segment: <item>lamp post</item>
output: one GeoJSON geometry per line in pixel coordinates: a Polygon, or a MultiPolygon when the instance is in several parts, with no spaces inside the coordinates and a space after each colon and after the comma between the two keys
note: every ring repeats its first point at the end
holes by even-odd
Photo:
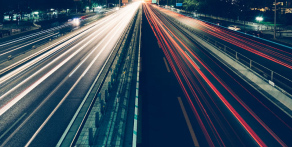
{"type": "Polygon", "coordinates": [[[275,0],[275,5],[274,18],[274,39],[276,39],[276,18],[277,4],[277,0],[275,0]]]}

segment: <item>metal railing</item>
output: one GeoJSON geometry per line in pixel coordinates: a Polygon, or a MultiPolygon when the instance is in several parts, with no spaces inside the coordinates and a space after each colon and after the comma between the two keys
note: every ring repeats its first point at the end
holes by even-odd
{"type": "MultiPolygon", "coordinates": [[[[292,91],[292,88],[289,86],[292,85],[292,80],[284,76],[253,60],[247,57],[235,50],[231,48],[220,42],[216,41],[209,37],[204,35],[200,35],[201,39],[203,39],[214,46],[218,49],[227,54],[235,60],[241,63],[258,74],[262,77],[273,86],[277,85],[278,86],[290,92],[292,91]]],[[[282,92],[286,93],[286,92],[281,89],[282,92]]]]}

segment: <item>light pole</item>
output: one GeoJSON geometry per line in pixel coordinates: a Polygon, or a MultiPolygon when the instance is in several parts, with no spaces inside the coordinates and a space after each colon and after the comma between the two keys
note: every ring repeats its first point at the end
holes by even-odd
{"type": "Polygon", "coordinates": [[[276,39],[276,16],[277,6],[276,8],[277,4],[277,0],[275,0],[275,5],[274,18],[274,39],[276,39]]]}

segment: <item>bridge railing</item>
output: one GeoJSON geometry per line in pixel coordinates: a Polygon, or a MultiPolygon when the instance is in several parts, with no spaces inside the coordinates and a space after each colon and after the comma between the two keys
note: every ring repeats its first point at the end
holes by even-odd
{"type": "Polygon", "coordinates": [[[278,73],[271,69],[251,59],[235,50],[222,43],[215,40],[205,35],[199,34],[197,33],[198,37],[199,36],[207,42],[211,44],[223,52],[231,57],[235,60],[241,63],[250,69],[255,72],[259,75],[264,78],[264,80],[271,84],[273,86],[277,85],[283,93],[287,93],[286,91],[290,92],[291,94],[292,90],[291,86],[292,84],[292,80],[286,77],[279,73],[278,73]]]}

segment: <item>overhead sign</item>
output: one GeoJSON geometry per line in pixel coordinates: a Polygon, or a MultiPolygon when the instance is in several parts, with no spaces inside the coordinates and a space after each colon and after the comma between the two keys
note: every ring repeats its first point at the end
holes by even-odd
{"type": "Polygon", "coordinates": [[[156,0],[152,0],[152,3],[157,3],[157,1],[156,0]]]}
{"type": "Polygon", "coordinates": [[[122,4],[123,2],[124,4],[129,2],[127,1],[129,0],[122,0],[122,4]]]}
{"type": "Polygon", "coordinates": [[[178,7],[181,7],[182,5],[182,3],[176,3],[177,8],[178,7]]]}

